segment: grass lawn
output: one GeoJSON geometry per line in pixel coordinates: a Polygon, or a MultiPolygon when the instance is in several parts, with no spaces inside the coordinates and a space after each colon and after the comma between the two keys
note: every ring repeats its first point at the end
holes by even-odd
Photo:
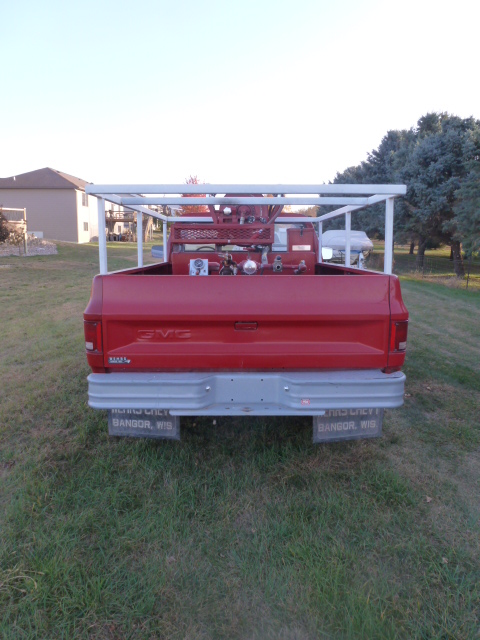
{"type": "MultiPolygon", "coordinates": [[[[407,362],[407,396],[404,408],[386,412],[383,439],[313,446],[311,418],[247,418],[182,419],[182,442],[108,439],[105,413],[88,409],[82,316],[98,261],[96,246],[60,245],[58,256],[0,258],[0,380],[0,638],[209,639],[425,638],[480,639],[480,428],[480,294],[420,281],[403,280],[403,295],[411,313],[407,362]]],[[[109,249],[109,269],[136,265],[136,245],[117,244],[109,249]]]]}
{"type": "MultiPolygon", "coordinates": [[[[463,262],[464,272],[464,277],[456,277],[454,264],[450,257],[450,246],[443,246],[437,249],[430,249],[426,250],[422,267],[417,266],[417,253],[409,255],[409,245],[394,245],[394,262],[393,269],[394,273],[445,285],[451,288],[467,288],[480,291],[480,258],[476,256],[470,259],[464,258],[463,262]]],[[[384,242],[375,240],[373,253],[367,260],[367,268],[383,271],[384,242]]]]}

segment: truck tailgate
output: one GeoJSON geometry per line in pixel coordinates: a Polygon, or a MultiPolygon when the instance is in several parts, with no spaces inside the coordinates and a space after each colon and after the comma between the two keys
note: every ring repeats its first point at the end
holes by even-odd
{"type": "Polygon", "coordinates": [[[381,368],[387,366],[390,312],[389,297],[389,277],[384,275],[293,276],[191,277],[187,276],[111,274],[103,277],[102,323],[104,366],[111,371],[249,370],[348,369],[381,368]]]}

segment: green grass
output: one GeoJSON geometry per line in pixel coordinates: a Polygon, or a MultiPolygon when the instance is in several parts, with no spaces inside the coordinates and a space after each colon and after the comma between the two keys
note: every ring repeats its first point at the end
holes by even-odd
{"type": "MultiPolygon", "coordinates": [[[[393,271],[398,275],[407,276],[411,279],[421,279],[433,283],[439,283],[452,288],[467,288],[480,292],[480,259],[477,255],[471,259],[464,259],[464,277],[457,277],[453,262],[450,258],[450,247],[444,246],[437,249],[429,249],[425,251],[423,268],[418,266],[416,253],[410,255],[408,245],[395,245],[393,271]]],[[[384,241],[374,241],[374,250],[367,260],[367,268],[383,271],[384,241]]]]}
{"type": "MultiPolygon", "coordinates": [[[[182,419],[182,442],[108,439],[105,413],[87,408],[82,316],[97,267],[97,248],[90,246],[60,245],[58,256],[0,259],[0,315],[2,330],[0,370],[0,637],[7,639],[42,638],[236,638],[240,639],[379,638],[480,638],[479,415],[480,398],[479,295],[419,281],[404,280],[402,288],[411,316],[407,362],[407,396],[404,408],[386,412],[383,439],[313,446],[311,420],[295,418],[182,419]]],[[[109,248],[109,268],[135,265],[136,246],[116,243],[109,248]]]]}

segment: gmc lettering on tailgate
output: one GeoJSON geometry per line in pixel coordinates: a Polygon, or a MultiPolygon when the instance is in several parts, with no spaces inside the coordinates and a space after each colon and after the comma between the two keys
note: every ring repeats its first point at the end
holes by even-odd
{"type": "Polygon", "coordinates": [[[173,339],[181,339],[183,340],[191,338],[191,330],[167,329],[150,329],[148,330],[137,330],[137,339],[143,341],[152,341],[150,340],[159,341],[173,339]]]}

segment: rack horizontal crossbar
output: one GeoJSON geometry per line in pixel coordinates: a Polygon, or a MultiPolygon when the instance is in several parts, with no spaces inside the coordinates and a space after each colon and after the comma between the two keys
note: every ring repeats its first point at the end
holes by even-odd
{"type": "Polygon", "coordinates": [[[193,205],[229,205],[233,206],[244,205],[353,205],[360,205],[365,206],[369,205],[368,198],[360,197],[321,197],[315,195],[308,197],[222,197],[218,196],[214,197],[210,196],[204,197],[176,197],[170,196],[148,197],[139,196],[135,197],[124,197],[120,199],[123,206],[142,205],[156,205],[160,204],[184,206],[193,205]]]}
{"type": "MultiPolygon", "coordinates": [[[[168,223],[213,223],[213,218],[208,216],[173,216],[168,218],[168,223]]],[[[274,222],[278,224],[283,223],[294,223],[298,224],[303,223],[315,223],[320,222],[320,219],[316,217],[298,216],[279,216],[274,222]]]]}
{"type": "Polygon", "coordinates": [[[393,196],[406,194],[406,185],[352,184],[322,184],[318,185],[280,184],[204,184],[198,185],[176,184],[141,184],[119,185],[98,185],[92,184],[85,187],[86,193],[94,195],[111,194],[225,194],[229,193],[236,194],[278,194],[355,195],[367,195],[380,194],[393,196]]]}

